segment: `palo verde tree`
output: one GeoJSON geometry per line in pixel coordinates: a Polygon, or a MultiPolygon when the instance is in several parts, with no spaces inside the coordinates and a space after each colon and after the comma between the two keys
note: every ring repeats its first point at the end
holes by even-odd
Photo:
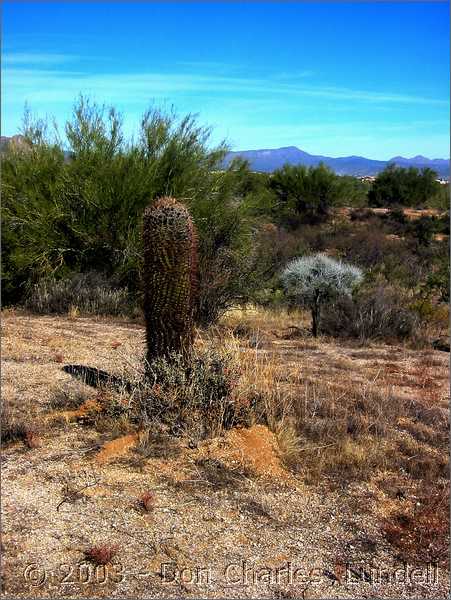
{"type": "Polygon", "coordinates": [[[126,288],[133,297],[142,295],[142,266],[143,262],[142,219],[150,198],[170,196],[180,199],[189,211],[198,232],[199,278],[199,294],[195,314],[196,322],[209,323],[234,301],[248,298],[252,271],[249,257],[252,246],[253,219],[241,197],[257,186],[256,182],[245,183],[251,176],[246,166],[223,168],[222,164],[227,148],[225,144],[211,145],[210,128],[199,125],[195,116],[189,115],[179,118],[175,112],[151,108],[144,113],[135,136],[127,139],[123,131],[123,117],[112,107],[101,106],[82,96],[75,103],[73,113],[63,127],[65,135],[61,136],[44,121],[26,115],[22,129],[23,143],[2,151],[2,172],[1,183],[3,234],[2,256],[3,302],[11,305],[25,301],[34,285],[42,280],[65,280],[82,273],[98,273],[115,287],[126,288]]]}
{"type": "Polygon", "coordinates": [[[288,298],[298,305],[308,306],[311,310],[312,318],[312,333],[315,338],[318,334],[320,321],[320,312],[323,305],[341,295],[350,295],[355,286],[362,281],[363,277],[362,271],[356,267],[333,259],[320,253],[314,255],[297,258],[290,262],[283,271],[281,278],[288,298]]]}

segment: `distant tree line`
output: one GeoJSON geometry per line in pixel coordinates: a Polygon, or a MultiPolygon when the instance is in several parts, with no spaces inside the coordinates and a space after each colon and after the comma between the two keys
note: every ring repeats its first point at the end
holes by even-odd
{"type": "Polygon", "coordinates": [[[440,184],[434,171],[428,168],[420,170],[413,167],[406,169],[390,164],[370,184],[352,176],[338,176],[325,164],[309,167],[288,164],[270,174],[245,172],[250,167],[241,165],[243,180],[242,189],[258,195],[261,208],[271,208],[273,219],[284,225],[295,227],[301,223],[316,224],[326,222],[334,208],[345,206],[357,208],[372,207],[383,207],[394,208],[398,207],[437,208],[446,211],[449,207],[449,185],[440,184]]]}

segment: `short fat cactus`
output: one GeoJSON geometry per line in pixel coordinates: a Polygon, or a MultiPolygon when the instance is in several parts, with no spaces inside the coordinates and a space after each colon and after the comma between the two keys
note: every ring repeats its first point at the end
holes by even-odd
{"type": "Polygon", "coordinates": [[[143,222],[144,266],[143,276],[144,290],[144,312],[146,323],[147,351],[147,364],[149,365],[156,359],[177,354],[188,355],[192,348],[194,333],[193,315],[196,296],[197,272],[197,238],[194,224],[186,207],[172,198],[164,197],[157,200],[145,210],[143,222]]]}

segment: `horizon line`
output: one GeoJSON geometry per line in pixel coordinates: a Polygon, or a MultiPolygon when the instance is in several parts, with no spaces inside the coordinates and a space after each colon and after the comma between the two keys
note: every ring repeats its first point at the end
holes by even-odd
{"type": "MultiPolygon", "coordinates": [[[[410,161],[420,157],[430,161],[444,160],[445,161],[451,161],[451,156],[446,158],[438,157],[430,158],[422,154],[417,154],[411,157],[399,155],[394,156],[388,159],[374,158],[370,158],[366,156],[353,154],[349,155],[346,154],[338,156],[331,156],[323,154],[314,154],[293,145],[289,145],[285,146],[282,146],[270,148],[253,148],[235,150],[231,149],[227,149],[227,154],[233,153],[234,154],[238,154],[246,152],[267,152],[281,150],[294,149],[313,157],[334,159],[347,158],[356,158],[378,162],[390,163],[395,159],[401,159],[410,161]]],[[[20,136],[24,137],[22,133],[19,132],[11,135],[0,134],[0,138],[12,139],[14,137],[20,136]]]]}
{"type": "Polygon", "coordinates": [[[412,160],[419,157],[432,161],[439,160],[451,161],[451,156],[446,158],[438,157],[430,158],[421,154],[417,154],[411,157],[406,157],[399,154],[388,159],[375,158],[371,158],[364,156],[351,154],[353,155],[330,156],[322,154],[313,154],[294,145],[289,145],[287,146],[282,146],[274,148],[259,148],[251,149],[229,150],[228,152],[238,153],[247,152],[257,152],[272,151],[290,149],[295,149],[305,153],[313,157],[320,157],[336,159],[341,158],[359,158],[381,162],[389,162],[394,159],[412,160]]]}

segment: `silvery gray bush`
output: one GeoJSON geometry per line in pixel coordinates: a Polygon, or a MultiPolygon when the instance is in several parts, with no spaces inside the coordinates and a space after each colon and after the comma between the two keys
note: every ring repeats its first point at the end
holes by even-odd
{"type": "Polygon", "coordinates": [[[353,289],[363,280],[363,273],[359,268],[334,259],[322,253],[313,255],[297,258],[288,263],[281,275],[281,279],[287,296],[297,304],[309,306],[312,312],[312,333],[316,338],[318,331],[321,305],[340,296],[351,294],[353,289]]]}

